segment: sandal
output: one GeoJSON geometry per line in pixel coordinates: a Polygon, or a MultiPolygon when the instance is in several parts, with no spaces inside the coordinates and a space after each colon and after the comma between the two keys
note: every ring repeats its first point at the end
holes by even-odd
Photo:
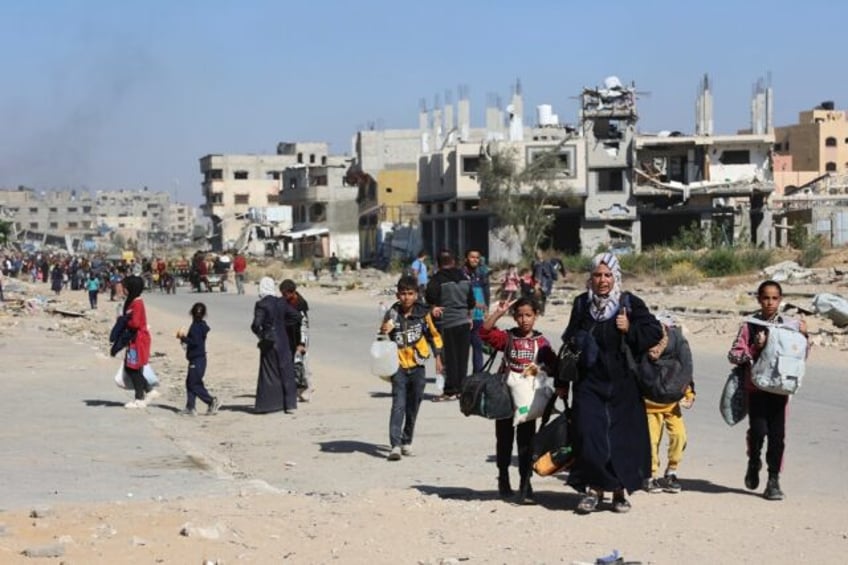
{"type": "Polygon", "coordinates": [[[434,397],[432,399],[433,402],[442,402],[455,400],[457,399],[457,395],[446,394],[442,394],[434,397]]]}
{"type": "Polygon", "coordinates": [[[596,510],[599,503],[599,499],[598,495],[593,492],[591,492],[583,496],[583,497],[579,502],[576,508],[576,512],[579,514],[588,514],[596,510]]]}

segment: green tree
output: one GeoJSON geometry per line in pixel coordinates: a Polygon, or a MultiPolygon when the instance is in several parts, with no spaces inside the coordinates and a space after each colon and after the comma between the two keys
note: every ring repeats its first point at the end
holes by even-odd
{"type": "Polygon", "coordinates": [[[12,230],[12,226],[11,222],[7,221],[0,220],[0,240],[5,246],[8,242],[8,238],[12,230]]]}
{"type": "Polygon", "coordinates": [[[493,214],[496,226],[509,228],[520,243],[522,259],[529,262],[535,258],[535,252],[546,238],[554,220],[553,210],[574,198],[572,194],[558,189],[556,183],[561,173],[560,149],[569,137],[550,150],[535,156],[531,163],[522,169],[518,165],[515,149],[507,146],[481,156],[479,180],[481,204],[493,214]]]}

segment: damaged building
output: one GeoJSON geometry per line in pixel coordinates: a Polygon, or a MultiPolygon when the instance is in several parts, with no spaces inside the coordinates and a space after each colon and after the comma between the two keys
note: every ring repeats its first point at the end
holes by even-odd
{"type": "MultiPolygon", "coordinates": [[[[538,152],[558,151],[562,168],[552,190],[578,198],[561,199],[550,234],[551,247],[571,253],[592,254],[602,247],[635,252],[652,245],[666,243],[695,222],[707,233],[721,233],[726,243],[742,242],[768,247],[776,243],[767,201],[773,189],[770,156],[774,138],[771,122],[771,90],[757,91],[752,106],[752,127],[749,133],[715,136],[712,131],[712,102],[708,79],[704,78],[698,100],[696,133],[662,132],[653,135],[638,133],[637,93],[633,85],[625,86],[615,77],[609,77],[601,87],[584,89],[580,97],[580,124],[573,130],[551,118],[550,106],[537,107],[537,125],[527,128],[522,123],[521,88],[516,88],[506,115],[493,108],[487,109],[487,126],[482,140],[445,140],[442,146],[420,156],[418,200],[422,207],[422,238],[426,249],[451,248],[461,253],[470,248],[480,249],[493,261],[515,259],[514,250],[503,249],[502,241],[491,232],[491,214],[480,205],[478,171],[481,154],[508,149],[518,156],[518,167],[529,165],[538,152]]],[[[444,124],[448,132],[453,124],[444,124]]]]}

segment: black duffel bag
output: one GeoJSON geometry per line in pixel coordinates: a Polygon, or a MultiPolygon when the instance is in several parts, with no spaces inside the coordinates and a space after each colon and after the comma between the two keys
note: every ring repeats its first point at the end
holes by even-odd
{"type": "Polygon", "coordinates": [[[570,431],[570,410],[566,404],[565,411],[549,422],[557,396],[553,396],[548,403],[543,414],[541,426],[533,438],[531,456],[534,471],[541,476],[547,476],[559,471],[570,468],[574,461],[574,455],[570,431]]]}
{"type": "Polygon", "coordinates": [[[502,374],[483,372],[479,372],[468,376],[464,379],[460,396],[460,410],[466,416],[475,415],[494,420],[512,418],[514,410],[511,396],[506,381],[506,376],[502,374]]]}

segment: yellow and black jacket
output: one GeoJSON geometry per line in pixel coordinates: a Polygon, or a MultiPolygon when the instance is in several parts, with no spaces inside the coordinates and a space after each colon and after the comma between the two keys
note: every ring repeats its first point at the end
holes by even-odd
{"type": "Polygon", "coordinates": [[[400,302],[396,302],[387,312],[385,320],[391,320],[394,325],[388,336],[397,344],[399,364],[402,369],[409,369],[422,365],[431,354],[440,355],[443,345],[442,338],[435,325],[427,307],[420,303],[415,303],[407,315],[402,314],[400,302]]]}

